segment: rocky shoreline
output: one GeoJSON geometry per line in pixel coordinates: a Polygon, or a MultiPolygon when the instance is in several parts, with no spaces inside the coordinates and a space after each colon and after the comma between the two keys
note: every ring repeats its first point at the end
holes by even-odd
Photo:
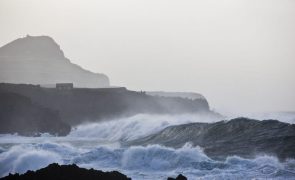
{"type": "MultiPolygon", "coordinates": [[[[27,171],[26,173],[22,174],[21,175],[17,173],[15,174],[10,174],[6,177],[0,178],[0,180],[54,180],[69,180],[67,179],[76,180],[130,180],[132,179],[123,174],[117,171],[105,172],[98,170],[81,168],[74,164],[70,165],[61,165],[54,163],[53,163],[44,168],[34,171],[27,171]]],[[[181,174],[174,178],[169,177],[167,180],[186,180],[187,178],[181,174]]]]}

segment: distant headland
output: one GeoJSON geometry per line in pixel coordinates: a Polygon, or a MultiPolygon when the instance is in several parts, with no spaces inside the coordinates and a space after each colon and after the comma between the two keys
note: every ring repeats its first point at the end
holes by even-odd
{"type": "Polygon", "coordinates": [[[109,87],[110,85],[109,78],[105,75],[88,71],[77,65],[70,62],[70,60],[65,57],[63,52],[58,44],[49,36],[28,36],[17,39],[1,47],[0,48],[0,82],[33,84],[51,84],[69,82],[74,83],[76,87],[94,88],[105,87],[109,87]]]}

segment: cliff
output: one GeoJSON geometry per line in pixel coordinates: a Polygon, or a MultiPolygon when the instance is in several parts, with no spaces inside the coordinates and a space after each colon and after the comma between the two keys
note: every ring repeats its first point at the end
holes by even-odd
{"type": "Polygon", "coordinates": [[[40,133],[47,133],[59,135],[65,135],[69,133],[71,128],[70,126],[61,121],[58,112],[41,106],[37,104],[32,103],[30,99],[26,97],[13,93],[0,93],[0,134],[13,133],[17,133],[21,135],[25,135],[30,136],[38,135],[40,133]]]}
{"type": "Polygon", "coordinates": [[[206,100],[204,96],[198,93],[188,92],[173,92],[157,91],[150,91],[145,93],[152,96],[167,97],[178,97],[194,100],[198,99],[202,99],[206,100]]]}
{"type": "Polygon", "coordinates": [[[67,59],[57,43],[50,37],[46,36],[29,36],[22,38],[20,38],[9,43],[0,48],[0,82],[13,83],[38,84],[74,83],[75,87],[87,87],[91,88],[102,87],[109,87],[109,80],[106,75],[102,74],[93,73],[84,69],[77,65],[71,63],[69,59],[67,59]]]}
{"type": "Polygon", "coordinates": [[[105,120],[111,118],[115,118],[134,115],[139,113],[160,114],[171,114],[194,113],[203,113],[215,115],[214,113],[210,111],[207,101],[204,99],[199,99],[193,100],[176,97],[159,97],[147,95],[141,92],[130,91],[125,88],[100,88],[96,89],[76,88],[69,90],[61,90],[54,88],[43,88],[38,86],[19,84],[20,85],[12,84],[2,84],[0,86],[0,92],[12,92],[30,98],[33,103],[39,104],[42,106],[59,112],[61,119],[65,122],[71,125],[76,125],[85,122],[105,120]]]}
{"type": "Polygon", "coordinates": [[[242,157],[251,158],[255,157],[257,155],[265,154],[277,156],[281,159],[291,158],[295,158],[295,125],[281,122],[274,120],[267,120],[261,121],[244,118],[239,118],[228,121],[222,121],[214,123],[195,123],[173,126],[168,127],[160,132],[134,141],[128,143],[125,145],[137,145],[160,144],[171,147],[182,147],[185,143],[189,142],[196,146],[202,147],[207,155],[216,159],[223,159],[228,156],[237,155],[242,157]]]}

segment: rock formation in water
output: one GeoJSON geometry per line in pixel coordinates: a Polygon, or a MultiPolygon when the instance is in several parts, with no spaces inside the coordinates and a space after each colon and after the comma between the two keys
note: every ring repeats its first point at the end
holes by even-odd
{"type": "Polygon", "coordinates": [[[65,165],[51,164],[46,167],[38,170],[34,172],[35,171],[28,171],[24,174],[20,175],[16,173],[17,174],[10,174],[6,177],[0,178],[2,180],[130,180],[132,179],[127,177],[127,176],[116,171],[109,172],[105,172],[97,170],[91,169],[87,169],[81,168],[74,164],[72,165],[65,165]]]}
{"type": "MultiPolygon", "coordinates": [[[[105,172],[98,170],[81,168],[74,164],[70,165],[61,165],[54,163],[53,163],[44,168],[34,171],[28,171],[24,174],[10,174],[6,177],[0,178],[0,180],[130,180],[132,179],[123,174],[117,171],[105,172]]],[[[181,174],[174,178],[169,177],[167,180],[187,180],[187,178],[181,174]]]]}
{"type": "Polygon", "coordinates": [[[166,180],[187,180],[187,178],[181,174],[180,174],[175,178],[168,177],[168,179],[166,180]]]}
{"type": "Polygon", "coordinates": [[[96,89],[76,88],[68,90],[62,90],[54,88],[43,88],[38,86],[30,85],[0,84],[0,92],[12,92],[30,98],[33,103],[39,104],[45,107],[59,112],[61,120],[71,125],[75,125],[89,121],[97,121],[106,120],[112,118],[126,117],[141,113],[162,114],[200,113],[209,114],[215,116],[216,114],[210,111],[208,104],[206,99],[199,99],[193,100],[176,97],[158,97],[146,95],[144,92],[140,92],[130,91],[125,88],[100,88],[96,89]]]}
{"type": "Polygon", "coordinates": [[[0,93],[0,134],[13,133],[17,133],[21,135],[32,136],[37,135],[40,133],[48,133],[58,135],[65,135],[69,133],[71,129],[71,127],[65,123],[61,121],[60,117],[58,112],[31,102],[29,98],[13,93],[0,93]]]}
{"type": "Polygon", "coordinates": [[[84,69],[77,65],[70,62],[70,60],[65,57],[63,52],[55,41],[51,37],[45,36],[28,36],[26,37],[17,39],[7,44],[0,48],[0,82],[12,83],[37,84],[46,85],[51,84],[53,85],[57,83],[74,83],[74,86],[79,87],[87,87],[91,88],[104,87],[109,87],[109,80],[107,76],[103,74],[93,73],[84,69]]]}
{"type": "Polygon", "coordinates": [[[174,148],[182,147],[185,143],[190,142],[195,146],[199,146],[203,148],[205,153],[212,158],[217,159],[223,159],[228,156],[237,155],[242,157],[251,158],[256,157],[254,156],[264,154],[277,156],[281,159],[291,158],[295,158],[295,125],[281,122],[274,120],[265,120],[261,121],[244,118],[239,118],[228,121],[222,121],[214,123],[193,123],[167,127],[163,130],[155,134],[130,142],[126,143],[126,145],[138,145],[159,144],[174,148]]]}

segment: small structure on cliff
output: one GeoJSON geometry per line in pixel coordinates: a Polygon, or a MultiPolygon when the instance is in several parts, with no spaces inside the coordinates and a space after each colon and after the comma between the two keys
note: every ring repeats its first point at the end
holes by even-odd
{"type": "Polygon", "coordinates": [[[57,83],[56,85],[56,89],[61,90],[72,90],[74,86],[73,87],[73,83],[57,83]]]}

